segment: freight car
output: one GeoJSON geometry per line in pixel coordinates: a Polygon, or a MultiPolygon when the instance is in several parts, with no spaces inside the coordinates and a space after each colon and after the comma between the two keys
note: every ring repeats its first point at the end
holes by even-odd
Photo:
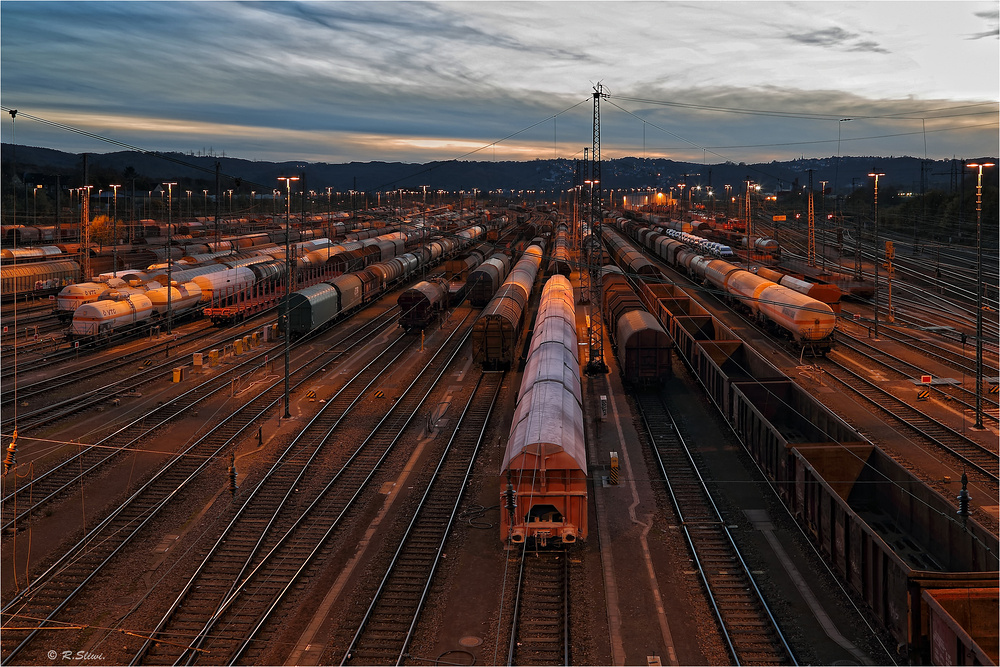
{"type": "MultiPolygon", "coordinates": [[[[434,248],[421,247],[382,262],[377,262],[362,270],[344,273],[332,279],[292,293],[289,304],[289,332],[294,339],[328,324],[345,314],[381,295],[386,289],[415,275],[417,271],[440,259],[446,246],[452,249],[464,249],[452,239],[446,239],[448,244],[433,242],[434,248]],[[322,288],[321,284],[328,284],[334,287],[333,291],[322,288]]],[[[470,244],[476,235],[470,235],[461,239],[462,243],[470,244]]],[[[448,291],[445,286],[444,295],[447,301],[448,291]]],[[[324,248],[320,253],[327,253],[324,248]]]]}
{"type": "Polygon", "coordinates": [[[110,338],[112,334],[135,330],[149,321],[153,314],[153,305],[148,296],[141,294],[134,294],[117,301],[103,300],[82,305],[75,311],[69,333],[69,338],[102,339],[110,338]]]}
{"type": "Polygon", "coordinates": [[[517,342],[520,336],[525,310],[538,273],[543,253],[538,245],[528,247],[507,278],[479,316],[473,328],[473,361],[488,370],[509,369],[513,364],[517,342]]]}
{"type": "Polygon", "coordinates": [[[15,262],[19,263],[49,260],[58,257],[63,254],[62,249],[54,245],[44,245],[46,246],[24,247],[0,250],[0,257],[6,263],[11,263],[15,262]]]}
{"type": "Polygon", "coordinates": [[[568,226],[564,223],[560,223],[557,227],[553,248],[552,257],[550,264],[550,273],[555,274],[560,274],[569,278],[572,267],[570,255],[568,226]]]}
{"type": "Polygon", "coordinates": [[[91,282],[85,282],[68,285],[60,290],[56,296],[54,312],[59,320],[65,322],[70,320],[77,308],[84,304],[99,300],[101,293],[107,289],[107,284],[91,282]]]}
{"type": "Polygon", "coordinates": [[[401,311],[399,323],[405,329],[423,329],[446,309],[449,301],[449,294],[447,282],[436,280],[426,280],[418,283],[411,288],[404,291],[398,298],[397,302],[401,311]]]}
{"type": "Polygon", "coordinates": [[[4,302],[16,299],[24,300],[55,293],[65,286],[76,282],[80,279],[81,271],[80,264],[75,261],[66,259],[5,265],[0,268],[0,292],[4,302]]]}
{"type": "Polygon", "coordinates": [[[626,277],[616,266],[605,266],[602,283],[603,297],[603,311],[607,320],[612,342],[623,378],[627,384],[642,386],[659,384],[670,375],[672,341],[656,317],[650,314],[626,277]]]}
{"type": "Polygon", "coordinates": [[[549,279],[542,291],[537,317],[508,440],[500,471],[501,539],[504,543],[524,544],[531,542],[540,547],[586,540],[588,532],[587,497],[587,470],[574,294],[569,280],[559,274],[549,279]]]}
{"type": "Polygon", "coordinates": [[[510,268],[510,258],[502,253],[495,253],[490,258],[468,274],[466,279],[469,299],[471,306],[479,308],[485,306],[491,299],[508,275],[510,268]]]}
{"type": "MultiPolygon", "coordinates": [[[[707,312],[692,313],[697,307],[678,293],[658,300],[660,317],[674,334],[680,354],[734,431],[828,567],[854,599],[892,637],[899,664],[939,664],[930,660],[939,647],[932,644],[935,630],[928,622],[928,595],[957,591],[968,600],[986,588],[995,601],[998,563],[998,537],[971,517],[966,521],[957,516],[954,501],[928,486],[778,369],[707,312]]],[[[952,619],[952,627],[961,628],[965,645],[979,638],[996,653],[996,627],[971,624],[962,628],[960,619],[952,619]]]]}

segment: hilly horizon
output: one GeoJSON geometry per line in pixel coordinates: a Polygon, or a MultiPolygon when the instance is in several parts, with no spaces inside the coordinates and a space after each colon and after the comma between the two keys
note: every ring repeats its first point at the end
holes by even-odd
{"type": "MultiPolygon", "coordinates": [[[[122,180],[128,173],[140,191],[168,179],[182,181],[181,186],[215,189],[215,170],[219,163],[223,190],[236,186],[244,192],[277,187],[280,175],[305,174],[307,189],[343,191],[386,191],[400,188],[438,190],[542,190],[554,193],[572,188],[576,177],[577,161],[563,158],[525,161],[439,161],[420,164],[399,162],[308,163],[301,161],[268,162],[212,155],[120,151],[105,153],[87,153],[89,181],[97,187],[122,180]]],[[[714,189],[717,198],[727,184],[736,195],[750,179],[766,192],[794,190],[808,186],[810,168],[816,192],[826,183],[826,192],[845,193],[866,185],[872,169],[885,173],[880,184],[914,192],[957,188],[968,175],[962,167],[966,160],[924,160],[914,157],[834,156],[785,161],[703,164],[659,158],[626,157],[602,160],[601,175],[605,190],[675,187],[680,183],[714,189]]],[[[3,144],[1,157],[6,181],[15,169],[22,183],[54,185],[58,175],[64,188],[83,185],[83,155],[50,148],[3,144]]]]}

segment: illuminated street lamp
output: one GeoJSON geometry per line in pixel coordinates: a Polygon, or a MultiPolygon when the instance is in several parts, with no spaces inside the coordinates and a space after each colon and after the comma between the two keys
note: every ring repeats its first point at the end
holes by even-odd
{"type": "Polygon", "coordinates": [[[886,174],[873,172],[868,174],[869,177],[874,177],[874,193],[873,197],[874,213],[874,337],[878,339],[878,315],[879,293],[879,231],[878,208],[878,186],[879,178],[886,174]]]}
{"type": "MultiPolygon", "coordinates": [[[[167,328],[168,334],[172,333],[172,263],[172,250],[171,246],[172,224],[172,186],[178,184],[175,182],[162,183],[168,188],[168,199],[167,206],[168,210],[167,245],[167,284],[167,328]]],[[[166,346],[169,351],[169,338],[166,346]]]]}
{"type": "Polygon", "coordinates": [[[299,177],[278,177],[278,181],[286,181],[286,226],[285,230],[286,264],[285,290],[283,310],[285,345],[284,350],[284,365],[285,369],[284,386],[284,403],[285,407],[284,418],[290,418],[289,386],[290,368],[290,342],[289,309],[290,289],[292,273],[290,245],[290,194],[291,182],[299,180],[299,177]]]}
{"type": "Polygon", "coordinates": [[[983,412],[982,388],[983,374],[983,301],[982,250],[981,224],[982,208],[982,184],[983,168],[994,167],[995,163],[986,162],[982,163],[970,163],[965,166],[969,168],[978,168],[977,183],[977,290],[976,317],[976,418],[975,429],[984,429],[982,416],[983,412]]]}
{"type": "Polygon", "coordinates": [[[38,183],[32,191],[33,195],[33,218],[34,222],[33,224],[37,225],[37,193],[43,186],[38,183]]]}

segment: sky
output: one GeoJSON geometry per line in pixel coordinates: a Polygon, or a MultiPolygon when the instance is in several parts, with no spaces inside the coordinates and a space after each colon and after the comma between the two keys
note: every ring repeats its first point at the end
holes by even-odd
{"type": "Polygon", "coordinates": [[[223,155],[255,160],[307,162],[576,159],[593,143],[594,87],[600,85],[601,158],[637,156],[700,162],[752,162],[833,156],[981,157],[998,155],[1000,58],[998,3],[993,1],[616,2],[377,2],[112,2],[38,2],[0,1],[0,105],[9,113],[0,118],[0,140],[75,152],[112,152],[126,145],[144,150],[223,155]]]}

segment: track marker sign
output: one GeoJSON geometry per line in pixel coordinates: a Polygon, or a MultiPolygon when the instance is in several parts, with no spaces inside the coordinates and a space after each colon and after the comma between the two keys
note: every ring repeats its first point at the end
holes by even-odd
{"type": "Polygon", "coordinates": [[[932,375],[921,375],[920,381],[924,384],[928,384],[932,383],[933,379],[932,375]]]}

